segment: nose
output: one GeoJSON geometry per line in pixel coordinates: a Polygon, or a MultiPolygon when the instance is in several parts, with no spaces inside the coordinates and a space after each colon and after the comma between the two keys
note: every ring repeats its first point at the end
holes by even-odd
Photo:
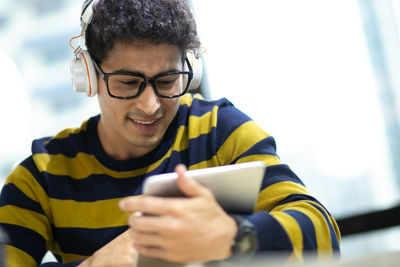
{"type": "Polygon", "coordinates": [[[144,87],[144,91],[140,94],[136,100],[137,100],[137,108],[144,112],[147,115],[154,115],[159,108],[160,108],[160,102],[158,97],[155,93],[151,84],[152,83],[147,83],[145,89],[144,87]]]}

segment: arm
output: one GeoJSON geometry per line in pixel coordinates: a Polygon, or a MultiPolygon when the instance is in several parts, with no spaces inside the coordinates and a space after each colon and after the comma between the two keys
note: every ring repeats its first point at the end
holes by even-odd
{"type": "Polygon", "coordinates": [[[217,145],[216,156],[219,165],[223,165],[258,160],[265,162],[267,168],[256,206],[255,213],[247,218],[256,226],[259,246],[259,251],[288,251],[293,258],[301,262],[304,252],[311,251],[322,257],[331,256],[333,252],[339,250],[340,234],[335,221],[325,208],[314,198],[309,194],[301,180],[296,175],[287,165],[281,163],[276,153],[276,146],[274,138],[261,129],[257,124],[235,108],[229,105],[223,105],[218,112],[218,126],[215,141],[217,145]],[[232,121],[232,117],[237,118],[232,121]]]}
{"type": "Polygon", "coordinates": [[[319,258],[331,257],[333,253],[339,251],[340,234],[336,222],[325,208],[314,198],[309,194],[302,183],[287,165],[275,165],[267,168],[266,175],[256,206],[256,213],[247,217],[253,223],[257,230],[260,251],[278,251],[285,250],[290,252],[290,258],[301,261],[304,253],[309,252],[317,253],[319,258]]]}
{"type": "MultiPolygon", "coordinates": [[[[14,267],[22,266],[27,267],[39,266],[46,251],[51,250],[53,253],[59,251],[58,244],[53,237],[52,222],[51,224],[52,212],[50,206],[50,201],[44,189],[46,187],[43,182],[39,179],[40,175],[37,171],[31,158],[28,158],[9,175],[3,188],[1,193],[0,204],[0,222],[2,227],[6,232],[9,238],[6,247],[6,252],[7,266],[14,267]]],[[[114,266],[108,262],[111,261],[118,266],[132,266],[136,259],[136,252],[133,248],[132,244],[131,235],[126,231],[94,253],[91,257],[83,261],[84,256],[78,255],[69,255],[74,260],[62,260],[69,263],[46,263],[40,266],[76,266],[82,262],[82,266],[101,266],[99,262],[108,266],[114,266]]]]}
{"type": "MultiPolygon", "coordinates": [[[[42,206],[39,200],[41,198],[46,201],[45,196],[37,182],[28,169],[24,165],[20,165],[9,175],[3,188],[1,193],[0,206],[0,221],[1,225],[8,235],[8,243],[6,244],[7,266],[37,266],[40,262],[46,251],[46,242],[52,238],[52,233],[50,223],[47,216],[48,210],[46,206],[42,206]]],[[[30,158],[23,163],[28,164],[30,158]]]]}

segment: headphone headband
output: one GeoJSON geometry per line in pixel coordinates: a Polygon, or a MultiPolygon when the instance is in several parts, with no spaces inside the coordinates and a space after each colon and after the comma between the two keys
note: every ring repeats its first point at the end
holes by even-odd
{"type": "Polygon", "coordinates": [[[93,13],[93,5],[97,4],[98,0],[86,0],[83,5],[82,7],[81,20],[81,25],[83,32],[85,32],[87,27],[90,23],[92,19],[93,13]]]}

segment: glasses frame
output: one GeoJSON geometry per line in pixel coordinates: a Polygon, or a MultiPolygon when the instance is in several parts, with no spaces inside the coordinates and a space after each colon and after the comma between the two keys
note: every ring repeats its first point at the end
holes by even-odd
{"type": "Polygon", "coordinates": [[[94,59],[92,60],[95,67],[104,81],[106,85],[107,91],[110,97],[121,99],[130,99],[139,97],[142,93],[146,87],[149,82],[152,86],[153,90],[158,97],[165,98],[176,98],[184,95],[188,90],[191,82],[193,78],[193,70],[188,59],[186,57],[185,61],[188,66],[189,71],[169,71],[160,73],[152,77],[147,77],[141,73],[133,72],[118,72],[108,73],[104,72],[94,59]],[[140,86],[138,91],[136,95],[127,97],[116,96],[111,93],[108,84],[108,80],[110,76],[115,76],[117,75],[125,75],[142,78],[144,81],[140,86]],[[184,74],[188,75],[188,82],[185,89],[178,95],[170,96],[166,96],[160,95],[156,86],[155,82],[157,78],[172,74],[184,74]]]}

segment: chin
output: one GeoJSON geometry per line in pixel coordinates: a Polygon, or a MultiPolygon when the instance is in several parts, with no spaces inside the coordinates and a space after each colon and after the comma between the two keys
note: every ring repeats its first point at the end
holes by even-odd
{"type": "Polygon", "coordinates": [[[143,140],[135,140],[130,143],[134,145],[134,146],[146,148],[149,148],[157,146],[160,142],[161,141],[157,138],[151,138],[153,139],[143,140]]]}

